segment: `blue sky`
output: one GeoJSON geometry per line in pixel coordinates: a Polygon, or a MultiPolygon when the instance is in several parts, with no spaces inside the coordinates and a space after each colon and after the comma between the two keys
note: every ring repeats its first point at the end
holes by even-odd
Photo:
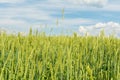
{"type": "Polygon", "coordinates": [[[32,29],[37,29],[40,31],[46,31],[46,33],[51,33],[51,27],[52,29],[52,33],[57,34],[65,32],[68,33],[76,32],[79,34],[83,34],[87,32],[88,33],[94,35],[98,34],[100,30],[104,29],[106,33],[107,34],[111,34],[109,33],[115,32],[117,36],[120,36],[120,0],[0,0],[0,29],[4,29],[8,31],[9,32],[22,32],[26,33],[28,32],[30,27],[34,28],[32,29]],[[64,20],[62,17],[62,11],[64,8],[64,20]]]}

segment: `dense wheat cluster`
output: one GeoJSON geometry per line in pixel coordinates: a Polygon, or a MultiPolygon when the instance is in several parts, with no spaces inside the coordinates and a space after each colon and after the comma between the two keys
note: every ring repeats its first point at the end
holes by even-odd
{"type": "Polygon", "coordinates": [[[0,80],[120,80],[120,39],[113,37],[115,36],[105,37],[102,33],[101,35],[96,37],[90,36],[78,36],[75,34],[72,36],[47,36],[43,34],[39,34],[37,33],[33,35],[31,31],[30,34],[26,36],[22,36],[21,34],[15,35],[8,35],[4,33],[0,35],[0,80]]]}

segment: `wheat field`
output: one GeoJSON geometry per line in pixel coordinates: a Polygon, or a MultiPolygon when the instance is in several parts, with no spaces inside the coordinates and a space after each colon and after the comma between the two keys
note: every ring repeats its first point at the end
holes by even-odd
{"type": "Polygon", "coordinates": [[[111,36],[107,37],[101,32],[99,36],[77,36],[75,33],[71,36],[66,36],[62,35],[56,36],[48,36],[44,34],[37,33],[33,35],[31,30],[29,34],[29,35],[24,36],[20,34],[16,35],[11,34],[9,35],[4,33],[0,35],[0,80],[120,80],[120,39],[115,37],[111,35],[111,36]]]}

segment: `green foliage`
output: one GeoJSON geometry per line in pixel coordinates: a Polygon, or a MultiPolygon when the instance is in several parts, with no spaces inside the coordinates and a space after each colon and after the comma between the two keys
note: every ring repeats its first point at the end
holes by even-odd
{"type": "Polygon", "coordinates": [[[101,32],[100,36],[96,37],[90,36],[79,36],[75,33],[71,36],[47,36],[44,34],[40,34],[39,35],[38,30],[34,36],[31,28],[29,35],[27,36],[22,36],[21,34],[15,35],[0,34],[0,80],[120,80],[120,39],[116,38],[112,36],[108,37],[105,37],[103,32],[101,32]]]}

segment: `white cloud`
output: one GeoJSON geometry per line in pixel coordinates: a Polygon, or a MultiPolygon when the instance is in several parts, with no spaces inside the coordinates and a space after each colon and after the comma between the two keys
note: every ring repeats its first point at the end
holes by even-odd
{"type": "Polygon", "coordinates": [[[98,23],[94,25],[86,26],[80,26],[79,28],[79,32],[82,34],[88,33],[92,35],[96,35],[100,33],[101,30],[104,30],[106,34],[107,35],[111,34],[115,32],[116,35],[119,36],[120,36],[119,33],[120,35],[120,24],[115,22],[108,22],[106,23],[98,23]]]}
{"type": "Polygon", "coordinates": [[[0,3],[14,3],[23,2],[25,0],[0,0],[0,3]]]}
{"type": "Polygon", "coordinates": [[[114,2],[116,3],[112,4],[114,3],[110,3],[110,0],[65,0],[57,1],[59,0],[55,0],[51,1],[47,1],[46,0],[47,4],[42,4],[40,5],[38,2],[37,6],[40,6],[44,7],[45,6],[53,9],[57,9],[55,8],[60,9],[65,8],[67,10],[75,11],[79,10],[84,11],[120,11],[120,4],[119,6],[120,3],[115,1],[114,2]]]}
{"type": "Polygon", "coordinates": [[[120,11],[120,5],[118,4],[109,4],[102,9],[102,10],[109,11],[120,11]]]}
{"type": "Polygon", "coordinates": [[[106,5],[106,4],[108,0],[67,0],[68,2],[81,5],[89,6],[102,7],[105,5],[106,5]]]}
{"type": "Polygon", "coordinates": [[[27,22],[23,20],[17,20],[9,18],[7,19],[0,19],[0,31],[1,29],[6,31],[8,33],[19,32],[23,31],[21,32],[25,32],[29,30],[30,26],[31,25],[27,22]]]}
{"type": "Polygon", "coordinates": [[[52,18],[48,15],[50,15],[50,13],[46,11],[40,10],[34,7],[12,7],[10,8],[0,9],[0,13],[1,11],[0,15],[0,19],[2,22],[2,19],[10,19],[14,20],[12,19],[17,20],[24,20],[22,21],[26,20],[27,21],[34,20],[38,21],[36,20],[49,20],[52,18]]]}
{"type": "Polygon", "coordinates": [[[86,33],[87,31],[87,29],[82,26],[79,28],[79,31],[82,33],[86,33]]]}
{"type": "Polygon", "coordinates": [[[72,25],[76,25],[87,24],[91,24],[95,23],[95,21],[91,19],[79,18],[74,18],[72,19],[58,19],[59,24],[70,25],[68,26],[72,25]]]}
{"type": "Polygon", "coordinates": [[[0,25],[4,26],[7,25],[11,26],[14,25],[26,24],[27,23],[21,20],[8,19],[0,19],[0,25]]]}

